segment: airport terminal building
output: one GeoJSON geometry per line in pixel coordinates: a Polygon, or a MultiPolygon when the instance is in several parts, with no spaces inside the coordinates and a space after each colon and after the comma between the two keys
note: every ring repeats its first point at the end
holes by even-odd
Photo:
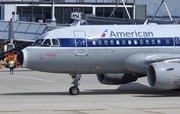
{"type": "MultiPolygon", "coordinates": [[[[70,20],[70,16],[71,12],[80,12],[86,14],[93,14],[99,17],[109,17],[111,14],[111,17],[116,18],[129,18],[129,15],[131,18],[138,19],[146,19],[146,5],[135,5],[134,3],[130,2],[126,2],[125,5],[120,2],[117,6],[117,2],[114,0],[103,0],[99,1],[97,0],[93,0],[90,2],[86,2],[86,0],[55,0],[54,9],[55,7],[55,13],[54,15],[57,23],[64,24],[73,22],[71,18],[70,20]],[[128,9],[128,14],[127,12],[128,9]]],[[[15,20],[19,21],[36,22],[46,22],[47,19],[51,19],[52,15],[52,0],[36,0],[32,1],[28,0],[21,0],[13,1],[15,0],[9,1],[0,1],[0,19],[3,20],[10,20],[11,17],[15,20]]]]}

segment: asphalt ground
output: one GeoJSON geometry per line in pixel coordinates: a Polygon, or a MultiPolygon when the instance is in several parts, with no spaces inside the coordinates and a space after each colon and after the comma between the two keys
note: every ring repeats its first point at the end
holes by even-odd
{"type": "Polygon", "coordinates": [[[104,85],[99,83],[95,75],[90,74],[82,75],[79,88],[80,88],[80,94],[75,96],[70,95],[68,91],[71,86],[72,78],[67,74],[60,74],[48,73],[30,70],[25,68],[16,68],[13,75],[9,75],[9,68],[4,68],[0,70],[0,114],[178,114],[180,111],[180,91],[176,91],[158,90],[149,88],[148,83],[146,77],[138,79],[137,81],[132,83],[118,86],[116,85],[104,85]]]}

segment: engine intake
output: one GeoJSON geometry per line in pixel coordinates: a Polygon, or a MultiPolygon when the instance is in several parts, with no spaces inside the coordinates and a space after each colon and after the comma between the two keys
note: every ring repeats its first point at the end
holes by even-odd
{"type": "Polygon", "coordinates": [[[149,66],[147,72],[147,77],[149,85],[154,88],[161,89],[176,89],[180,88],[180,69],[179,71],[180,67],[180,64],[178,63],[166,63],[161,62],[157,63],[154,63],[149,66]]]}

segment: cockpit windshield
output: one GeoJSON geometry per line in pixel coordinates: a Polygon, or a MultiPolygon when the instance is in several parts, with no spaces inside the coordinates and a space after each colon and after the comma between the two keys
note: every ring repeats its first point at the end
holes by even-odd
{"type": "Polygon", "coordinates": [[[45,39],[45,40],[42,45],[45,46],[50,46],[51,44],[51,43],[50,39],[45,39]]]}
{"type": "Polygon", "coordinates": [[[40,46],[44,40],[45,39],[38,39],[31,45],[36,46],[40,46]]]}
{"type": "Polygon", "coordinates": [[[52,42],[54,46],[58,46],[59,44],[58,40],[56,39],[52,39],[52,42]]]}
{"type": "Polygon", "coordinates": [[[59,46],[59,42],[58,39],[38,39],[31,45],[34,46],[43,46],[48,47],[53,46],[51,47],[57,46],[55,47],[59,46]]]}

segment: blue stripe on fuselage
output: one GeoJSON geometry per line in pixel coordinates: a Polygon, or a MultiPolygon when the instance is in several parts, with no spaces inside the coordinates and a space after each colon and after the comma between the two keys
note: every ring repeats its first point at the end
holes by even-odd
{"type": "MultiPolygon", "coordinates": [[[[155,37],[151,38],[96,38],[90,39],[80,38],[76,38],[76,40],[73,38],[58,38],[58,39],[60,42],[60,47],[76,47],[74,46],[81,47],[86,47],[86,40],[87,42],[87,46],[90,47],[142,47],[159,46],[174,46],[174,42],[173,37],[160,38],[158,37],[155,37]]],[[[175,45],[180,46],[180,42],[177,44],[175,45]]]]}

